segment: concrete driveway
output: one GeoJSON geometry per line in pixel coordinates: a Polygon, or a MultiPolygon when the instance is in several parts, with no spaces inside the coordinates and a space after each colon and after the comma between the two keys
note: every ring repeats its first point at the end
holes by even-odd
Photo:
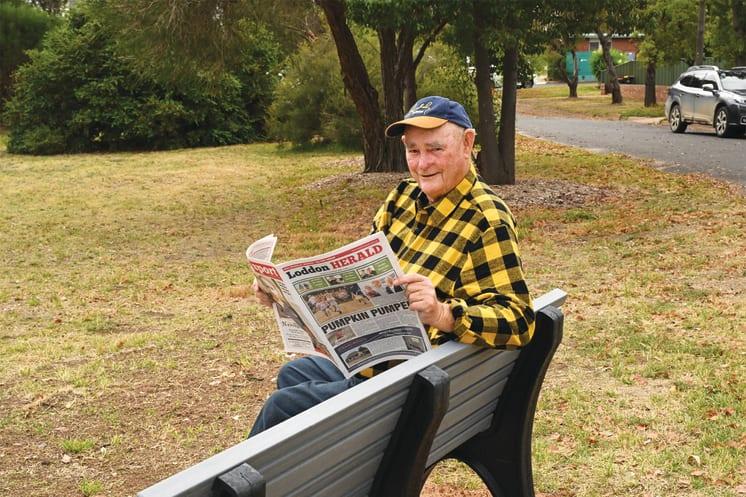
{"type": "Polygon", "coordinates": [[[684,134],[673,134],[666,124],[662,125],[650,124],[656,119],[650,119],[646,122],[617,121],[523,115],[517,115],[517,130],[522,134],[601,152],[617,152],[657,161],[656,167],[669,171],[685,173],[703,173],[719,179],[746,185],[746,136],[725,139],[717,137],[711,127],[699,126],[690,126],[684,134]]]}

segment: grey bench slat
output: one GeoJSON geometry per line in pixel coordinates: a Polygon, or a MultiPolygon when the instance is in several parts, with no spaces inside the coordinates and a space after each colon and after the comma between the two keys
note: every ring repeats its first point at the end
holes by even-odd
{"type": "Polygon", "coordinates": [[[515,351],[508,351],[485,349],[481,349],[480,354],[473,354],[463,357],[459,361],[449,364],[443,364],[444,361],[437,362],[437,366],[446,371],[451,379],[451,397],[456,394],[463,388],[461,376],[465,374],[473,374],[475,369],[478,373],[488,374],[492,371],[513,363],[517,359],[518,355],[515,351]]]}
{"type": "Polygon", "coordinates": [[[483,417],[488,416],[490,419],[494,409],[498,402],[499,396],[507,381],[507,377],[491,385],[489,389],[484,390],[480,390],[478,395],[461,404],[459,404],[446,414],[436,436],[431,450],[437,450],[443,445],[448,443],[459,436],[465,430],[474,424],[478,424],[483,417]],[[484,412],[484,416],[478,414],[484,412]]]}
{"type": "MultiPolygon", "coordinates": [[[[294,466],[286,467],[287,471],[276,473],[269,473],[264,477],[274,481],[278,474],[282,475],[273,486],[273,490],[279,495],[295,495],[296,490],[301,488],[304,481],[311,483],[315,481],[334,481],[344,474],[354,470],[359,473],[362,469],[362,464],[381,455],[385,449],[398,418],[398,413],[394,415],[388,415],[384,422],[364,430],[359,437],[346,438],[335,443],[324,450],[314,454],[307,462],[294,466]],[[381,430],[381,424],[390,425],[387,429],[381,430]]],[[[367,477],[373,478],[375,474],[375,467],[367,477]]]]}
{"type": "Polygon", "coordinates": [[[469,389],[464,390],[457,396],[451,398],[452,402],[440,426],[438,433],[447,430],[453,423],[467,414],[466,409],[473,405],[473,399],[484,397],[485,391],[495,402],[501,393],[508,375],[508,371],[513,368],[506,367],[503,374],[483,379],[473,383],[469,389]]]}
{"type": "Polygon", "coordinates": [[[454,403],[454,407],[447,412],[439,429],[436,437],[450,428],[454,424],[460,422],[472,413],[477,411],[488,405],[494,406],[497,402],[500,394],[504,388],[507,378],[500,379],[502,380],[485,382],[485,384],[476,386],[473,390],[473,395],[469,398],[458,404],[454,403]]]}
{"type": "Polygon", "coordinates": [[[454,425],[447,431],[434,440],[430,453],[427,459],[427,466],[429,466],[447,455],[454,449],[460,446],[463,442],[488,429],[492,423],[493,415],[494,405],[486,405],[481,409],[473,413],[466,419],[454,425]]]}
{"type": "Polygon", "coordinates": [[[385,391],[378,395],[369,397],[375,404],[375,408],[367,408],[364,412],[360,412],[337,423],[320,423],[311,431],[322,431],[326,436],[319,438],[315,438],[307,433],[297,437],[297,440],[288,440],[280,444],[272,450],[263,453],[252,458],[252,466],[261,471],[265,478],[272,478],[275,474],[287,472],[307,462],[307,453],[312,452],[316,454],[328,452],[329,447],[343,443],[351,437],[366,440],[374,440],[385,434],[390,433],[396,423],[401,408],[406,398],[407,391],[396,391],[388,398],[385,391]]]}
{"type": "Polygon", "coordinates": [[[277,485],[273,487],[271,495],[280,495],[288,497],[313,497],[321,495],[332,497],[341,497],[355,492],[361,481],[367,481],[368,485],[372,484],[377,469],[388,441],[388,436],[383,442],[379,441],[372,445],[362,449],[358,447],[360,453],[355,457],[335,467],[332,462],[329,467],[316,467],[318,474],[305,480],[293,480],[291,476],[283,478],[283,482],[292,481],[296,488],[288,490],[286,485],[277,485]]]}
{"type": "Polygon", "coordinates": [[[559,288],[554,289],[545,293],[533,300],[533,307],[536,312],[546,307],[551,306],[559,308],[563,305],[567,297],[567,293],[559,288]]]}
{"type": "Polygon", "coordinates": [[[459,396],[463,390],[473,387],[475,383],[483,381],[495,375],[506,376],[510,373],[517,356],[507,354],[500,351],[489,356],[486,361],[481,361],[470,368],[462,368],[461,374],[453,375],[450,369],[445,369],[446,373],[451,377],[451,389],[450,398],[455,401],[459,400],[459,396]]]}

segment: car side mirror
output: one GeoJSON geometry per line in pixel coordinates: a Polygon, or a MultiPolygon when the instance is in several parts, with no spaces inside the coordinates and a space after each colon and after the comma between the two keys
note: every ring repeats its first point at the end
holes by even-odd
{"type": "Polygon", "coordinates": [[[709,83],[706,83],[702,85],[702,90],[712,92],[716,91],[715,90],[714,85],[709,83]]]}

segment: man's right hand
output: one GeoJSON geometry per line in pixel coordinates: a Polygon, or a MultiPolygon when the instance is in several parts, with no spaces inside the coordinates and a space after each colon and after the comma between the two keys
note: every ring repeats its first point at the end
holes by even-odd
{"type": "Polygon", "coordinates": [[[257,281],[255,280],[252,286],[255,295],[259,303],[267,307],[271,308],[274,302],[271,296],[260,288],[257,281]]]}

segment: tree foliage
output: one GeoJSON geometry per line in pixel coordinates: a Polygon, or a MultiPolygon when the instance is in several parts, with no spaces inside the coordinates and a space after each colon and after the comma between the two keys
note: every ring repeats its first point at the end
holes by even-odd
{"type": "Polygon", "coordinates": [[[616,73],[611,53],[611,37],[616,34],[627,34],[633,32],[639,21],[635,14],[639,13],[644,0],[581,0],[580,4],[574,7],[579,8],[588,8],[591,15],[590,23],[598,37],[607,67],[610,81],[609,85],[611,92],[613,104],[621,104],[623,100],[616,73]]]}
{"type": "MultiPolygon", "coordinates": [[[[603,53],[600,49],[591,53],[590,62],[591,70],[598,81],[602,81],[602,72],[607,70],[607,64],[603,53]]],[[[611,48],[610,52],[614,67],[624,63],[628,60],[626,55],[617,49],[611,48]]]]}
{"type": "Polygon", "coordinates": [[[272,83],[270,68],[273,62],[274,45],[267,32],[252,26],[245,26],[247,39],[253,40],[241,53],[243,62],[220,78],[189,87],[169,85],[140,73],[130,60],[119,53],[115,42],[100,20],[88,10],[81,10],[68,16],[64,25],[52,31],[44,40],[41,49],[30,52],[31,61],[19,69],[16,94],[8,103],[5,115],[10,128],[8,150],[12,152],[41,154],[103,150],[153,149],[229,144],[250,141],[262,133],[264,109],[268,104],[272,83]]]}
{"type": "Polygon", "coordinates": [[[577,88],[579,81],[579,64],[576,49],[580,34],[594,31],[594,24],[593,13],[588,6],[580,6],[560,0],[548,0],[545,7],[547,12],[544,20],[544,24],[548,38],[548,74],[553,79],[560,79],[568,85],[569,97],[577,99],[577,88]],[[567,68],[566,56],[569,52],[573,64],[569,72],[567,68]]]}
{"type": "Polygon", "coordinates": [[[89,10],[93,12],[115,42],[120,55],[130,54],[130,64],[140,72],[159,80],[186,87],[203,83],[212,78],[218,83],[223,73],[240,64],[243,49],[250,43],[251,32],[245,28],[247,20],[251,20],[251,2],[230,0],[195,0],[187,2],[180,0],[88,0],[89,10]]]}
{"type": "Polygon", "coordinates": [[[746,66],[746,0],[708,0],[708,28],[709,32],[707,37],[711,54],[715,59],[732,66],[746,66]]]}
{"type": "Polygon", "coordinates": [[[0,55],[0,105],[2,109],[3,102],[11,95],[12,87],[12,74],[20,65],[28,60],[26,51],[37,46],[46,32],[56,23],[57,19],[41,10],[21,1],[5,1],[0,1],[0,55]]]}
{"type": "Polygon", "coordinates": [[[28,4],[29,3],[43,10],[48,13],[57,15],[61,13],[68,3],[68,0],[28,0],[28,4]]]}
{"type": "Polygon", "coordinates": [[[670,63],[677,62],[683,59],[691,63],[694,59],[697,22],[697,0],[649,0],[639,16],[640,22],[637,28],[645,34],[639,47],[640,51],[639,56],[641,60],[650,60],[663,63],[670,63]]]}
{"type": "MultiPolygon", "coordinates": [[[[277,86],[273,102],[269,109],[268,123],[270,134],[274,139],[291,142],[298,147],[319,143],[335,143],[343,146],[360,148],[362,144],[362,132],[355,106],[346,93],[340,74],[340,66],[333,40],[329,34],[324,34],[314,40],[302,43],[297,52],[289,57],[284,64],[283,75],[277,86]]],[[[357,39],[364,38],[360,44],[364,61],[375,76],[379,61],[375,34],[361,32],[357,39]]],[[[373,84],[380,88],[380,80],[373,79],[373,84]]]]}

